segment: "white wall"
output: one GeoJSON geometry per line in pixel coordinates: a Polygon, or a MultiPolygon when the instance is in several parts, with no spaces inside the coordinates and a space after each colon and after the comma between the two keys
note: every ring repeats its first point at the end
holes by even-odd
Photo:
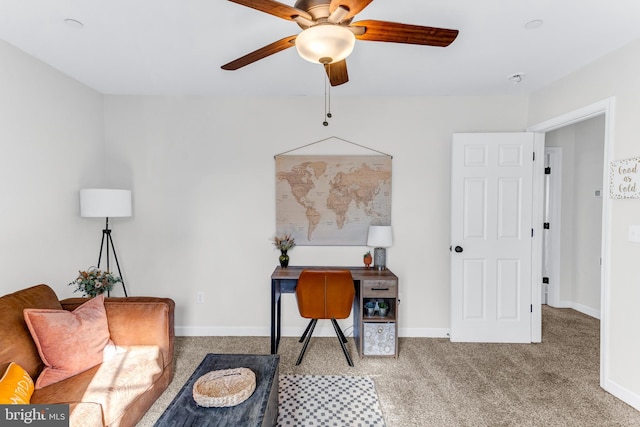
{"type": "MultiPolygon", "coordinates": [[[[638,337],[640,289],[640,271],[637,267],[640,256],[640,245],[627,241],[628,225],[640,223],[640,199],[628,200],[612,200],[610,225],[611,247],[609,289],[603,300],[603,314],[608,313],[608,319],[603,324],[604,339],[602,350],[605,363],[603,367],[603,386],[640,410],[640,371],[637,367],[640,356],[640,341],[638,337]]],[[[640,145],[638,141],[638,118],[640,114],[640,82],[637,77],[640,73],[640,39],[542,90],[530,96],[528,121],[531,125],[545,121],[611,97],[615,97],[612,159],[623,159],[640,156],[640,145]]]]}
{"type": "Polygon", "coordinates": [[[66,285],[76,277],[78,269],[96,264],[101,227],[95,228],[88,222],[82,222],[79,216],[78,190],[82,186],[99,185],[103,174],[104,126],[102,95],[82,85],[0,40],[0,204],[0,259],[2,274],[0,282],[0,295],[39,283],[48,283],[62,296],[71,295],[72,288],[66,285]]]}
{"type": "MultiPolygon", "coordinates": [[[[171,296],[177,302],[176,325],[179,333],[187,333],[184,327],[202,334],[269,334],[270,275],[279,257],[270,240],[275,232],[275,168],[274,155],[333,135],[393,155],[392,200],[392,221],[394,228],[394,246],[388,249],[388,267],[399,276],[401,297],[400,326],[403,335],[444,336],[449,328],[449,204],[450,139],[453,132],[478,131],[517,131],[525,128],[526,100],[522,98],[333,98],[333,118],[329,127],[322,126],[323,99],[303,97],[281,98],[248,98],[107,96],[105,100],[106,134],[111,184],[133,188],[135,214],[129,223],[114,223],[114,235],[131,293],[171,296]],[[205,291],[206,304],[196,304],[196,291],[205,291]]],[[[291,265],[361,265],[365,247],[298,247],[290,251],[291,265]]],[[[306,323],[298,316],[293,295],[284,296],[284,334],[298,335],[306,323]]],[[[327,147],[328,152],[335,150],[340,143],[327,147]]]]}
{"type": "Polygon", "coordinates": [[[600,293],[601,289],[600,268],[602,209],[602,199],[595,196],[596,189],[602,191],[602,182],[604,139],[604,116],[599,116],[573,125],[567,126],[546,134],[545,143],[546,147],[562,147],[562,199],[560,227],[561,232],[560,283],[555,285],[560,286],[560,306],[574,308],[582,312],[600,318],[600,293]]]}

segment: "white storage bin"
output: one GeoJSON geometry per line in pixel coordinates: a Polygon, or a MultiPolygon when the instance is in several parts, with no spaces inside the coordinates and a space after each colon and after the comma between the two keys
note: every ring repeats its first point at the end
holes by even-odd
{"type": "Polygon", "coordinates": [[[366,322],[362,325],[364,326],[363,343],[363,355],[395,355],[395,322],[383,323],[368,323],[366,322]]]}

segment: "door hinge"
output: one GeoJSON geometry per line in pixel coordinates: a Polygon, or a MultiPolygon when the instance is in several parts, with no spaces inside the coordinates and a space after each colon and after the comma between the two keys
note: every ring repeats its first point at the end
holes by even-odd
{"type": "Polygon", "coordinates": [[[543,277],[542,279],[542,283],[545,284],[549,284],[549,278],[547,277],[543,277]]]}
{"type": "Polygon", "coordinates": [[[546,167],[544,172],[546,176],[547,175],[550,175],[551,173],[551,169],[550,167],[546,167]]]}
{"type": "Polygon", "coordinates": [[[533,154],[533,161],[535,161],[535,152],[531,153],[533,154]]]}
{"type": "Polygon", "coordinates": [[[543,228],[548,230],[549,228],[550,230],[550,224],[549,222],[545,222],[543,225],[543,228]]]}
{"type": "Polygon", "coordinates": [[[534,230],[532,227],[531,232],[531,237],[534,237],[534,230]]]}
{"type": "Polygon", "coordinates": [[[533,310],[533,306],[531,303],[530,307],[530,311],[532,314],[533,310]]]}

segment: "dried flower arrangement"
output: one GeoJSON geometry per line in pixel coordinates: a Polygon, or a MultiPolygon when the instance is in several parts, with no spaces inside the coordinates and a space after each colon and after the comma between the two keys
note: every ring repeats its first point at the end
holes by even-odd
{"type": "Polygon", "coordinates": [[[273,239],[274,246],[281,251],[287,251],[291,249],[296,246],[294,237],[290,234],[285,234],[281,236],[275,236],[273,239]]]}
{"type": "Polygon", "coordinates": [[[95,267],[91,267],[85,271],[79,271],[79,275],[75,280],[68,284],[70,286],[75,286],[74,292],[82,292],[83,296],[94,297],[111,290],[116,283],[122,282],[122,278],[114,276],[109,272],[100,270],[95,267]]]}

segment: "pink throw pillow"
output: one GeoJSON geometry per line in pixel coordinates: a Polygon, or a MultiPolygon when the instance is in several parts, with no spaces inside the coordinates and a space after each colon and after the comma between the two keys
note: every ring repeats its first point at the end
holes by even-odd
{"type": "Polygon", "coordinates": [[[108,345],[113,346],[110,336],[104,304],[104,294],[91,299],[71,312],[64,310],[38,309],[24,309],[24,317],[42,359],[46,366],[36,381],[35,389],[39,389],[51,384],[58,382],[87,370],[103,362],[105,349],[108,345]]]}

